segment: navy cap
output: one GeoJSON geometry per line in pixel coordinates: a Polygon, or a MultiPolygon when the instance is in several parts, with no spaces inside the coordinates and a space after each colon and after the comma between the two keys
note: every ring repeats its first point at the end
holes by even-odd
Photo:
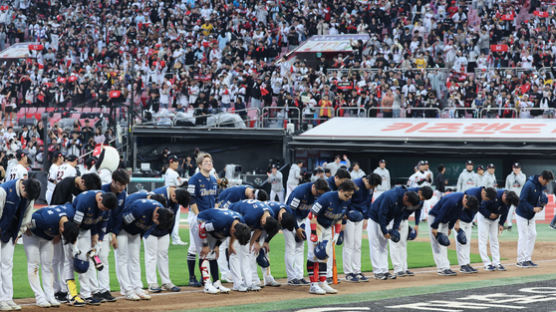
{"type": "Polygon", "coordinates": [[[471,160],[467,160],[466,163],[466,165],[473,165],[473,161],[471,160]]]}
{"type": "Polygon", "coordinates": [[[483,165],[479,165],[477,168],[477,170],[483,170],[484,172],[485,169],[483,165]]]}
{"type": "Polygon", "coordinates": [[[72,154],[73,155],[70,155],[66,156],[66,160],[70,162],[76,161],[78,159],[77,156],[76,156],[72,154]]]}
{"type": "Polygon", "coordinates": [[[175,162],[179,160],[178,156],[174,154],[170,155],[168,158],[169,162],[175,162]]]}
{"type": "Polygon", "coordinates": [[[521,168],[520,163],[519,162],[515,162],[512,167],[515,168],[521,168]]]}
{"type": "Polygon", "coordinates": [[[16,151],[16,156],[17,160],[21,160],[23,157],[28,155],[28,152],[29,151],[20,149],[16,151]]]}
{"type": "Polygon", "coordinates": [[[487,169],[494,168],[495,168],[495,165],[493,163],[489,163],[487,166],[487,169]]]}

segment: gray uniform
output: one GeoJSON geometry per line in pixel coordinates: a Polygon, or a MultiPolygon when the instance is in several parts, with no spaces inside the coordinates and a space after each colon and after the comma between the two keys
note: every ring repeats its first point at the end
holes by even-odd
{"type": "Polygon", "coordinates": [[[479,186],[491,187],[495,188],[497,187],[497,183],[495,174],[491,174],[487,172],[485,172],[480,182],[479,186]]]}
{"type": "MultiPolygon", "coordinates": [[[[325,167],[325,168],[330,170],[332,176],[334,176],[339,168],[345,165],[341,163],[331,162],[333,163],[327,163],[325,167]]],[[[347,159],[346,162],[346,168],[350,168],[351,167],[351,163],[349,159],[347,159]]]]}
{"type": "Polygon", "coordinates": [[[478,175],[474,172],[473,171],[469,172],[465,168],[459,176],[457,184],[457,191],[459,192],[463,192],[470,188],[477,187],[479,184],[478,175]]]}
{"type": "Polygon", "coordinates": [[[292,164],[289,171],[287,182],[287,191],[286,198],[288,198],[290,193],[292,192],[294,188],[298,185],[302,177],[301,176],[301,168],[296,164],[292,164]]]}
{"type": "Polygon", "coordinates": [[[385,168],[383,169],[379,167],[378,167],[372,172],[381,176],[382,180],[381,184],[377,186],[376,191],[378,191],[382,192],[387,191],[391,189],[391,183],[389,170],[385,168]]]}
{"type": "MultiPolygon", "coordinates": [[[[506,178],[505,188],[508,190],[514,191],[519,196],[520,196],[521,190],[526,181],[526,175],[522,172],[521,172],[517,175],[515,175],[512,171],[506,178]]],[[[512,224],[513,214],[516,208],[516,207],[512,205],[509,210],[507,219],[509,227],[513,225],[512,224]]]]}
{"type": "Polygon", "coordinates": [[[284,203],[284,193],[283,180],[283,176],[281,172],[277,170],[276,174],[270,174],[268,178],[268,182],[271,184],[270,201],[274,201],[276,196],[278,196],[279,200],[280,203],[284,203]]]}

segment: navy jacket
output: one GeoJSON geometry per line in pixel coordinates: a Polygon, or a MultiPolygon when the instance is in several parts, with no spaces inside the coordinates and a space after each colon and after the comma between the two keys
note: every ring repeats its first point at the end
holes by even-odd
{"type": "MultiPolygon", "coordinates": [[[[415,216],[415,225],[419,226],[420,220],[420,216],[421,214],[424,201],[419,200],[418,207],[416,210],[404,210],[402,217],[402,220],[408,220],[411,215],[411,214],[415,213],[414,218],[415,216]]],[[[414,187],[412,188],[408,188],[407,187],[406,192],[411,191],[418,193],[420,189],[420,187],[414,187]]]]}
{"type": "Polygon", "coordinates": [[[153,219],[153,214],[156,208],[161,208],[162,206],[159,202],[154,200],[148,199],[141,199],[135,201],[129,205],[123,210],[122,215],[123,222],[121,226],[125,231],[132,235],[141,234],[146,232],[155,226],[153,219]]]}
{"type": "Polygon", "coordinates": [[[357,210],[361,212],[364,216],[368,214],[368,211],[371,205],[373,196],[373,191],[366,188],[362,177],[357,179],[353,180],[354,183],[358,188],[354,193],[351,199],[351,203],[348,210],[357,210]]]}
{"type": "Polygon", "coordinates": [[[88,230],[90,229],[92,234],[99,234],[99,241],[106,231],[107,226],[110,214],[110,211],[102,211],[98,208],[95,197],[97,193],[104,193],[100,190],[89,190],[91,191],[86,191],[78,195],[73,202],[73,206],[75,210],[75,214],[72,220],[77,223],[81,229],[88,230]]]}
{"type": "Polygon", "coordinates": [[[245,192],[247,188],[253,188],[252,186],[246,185],[242,185],[238,186],[234,186],[226,189],[221,192],[218,197],[217,201],[219,204],[219,208],[228,208],[230,204],[246,199],[245,192]]]}
{"type": "Polygon", "coordinates": [[[387,225],[394,219],[394,229],[398,229],[405,209],[403,202],[403,196],[407,190],[405,187],[398,186],[382,194],[373,202],[369,211],[368,217],[372,220],[380,225],[383,234],[387,234],[387,225]]]}
{"type": "Polygon", "coordinates": [[[244,218],[237,212],[231,210],[217,209],[210,209],[199,212],[197,218],[198,223],[205,223],[205,227],[206,233],[211,235],[221,241],[222,240],[230,236],[230,229],[232,224],[234,220],[238,220],[242,223],[246,223],[245,222],[244,218]]]}
{"type": "Polygon", "coordinates": [[[518,206],[516,210],[516,214],[526,219],[530,220],[534,218],[535,214],[533,210],[534,207],[540,207],[544,206],[547,202],[547,198],[543,191],[544,191],[546,187],[543,187],[538,180],[539,175],[535,175],[530,177],[525,184],[522,189],[520,195],[520,201],[518,206]]]}
{"type": "Polygon", "coordinates": [[[317,222],[324,227],[327,228],[333,225],[338,221],[342,219],[346,212],[350,204],[350,201],[344,201],[339,198],[338,191],[331,191],[321,195],[311,209],[313,216],[317,216],[317,222]]]}
{"type": "Polygon", "coordinates": [[[455,192],[443,196],[435,206],[430,210],[429,215],[434,216],[434,222],[430,224],[430,227],[434,229],[438,229],[439,223],[448,224],[450,229],[452,229],[459,217],[463,208],[462,200],[464,196],[464,192],[455,192]]]}
{"type": "Polygon", "coordinates": [[[257,200],[251,199],[244,200],[231,204],[229,207],[230,210],[238,212],[244,219],[246,224],[253,229],[262,229],[261,218],[265,211],[269,211],[270,215],[273,216],[272,210],[263,202],[257,200]]]}
{"type": "Polygon", "coordinates": [[[305,219],[308,215],[316,199],[312,192],[312,187],[313,183],[309,182],[300,185],[295,188],[290,195],[287,200],[286,204],[294,213],[298,220],[305,219]]]}
{"type": "Polygon", "coordinates": [[[73,207],[71,203],[66,203],[68,204],[63,205],[44,207],[35,211],[32,216],[30,231],[34,234],[38,236],[47,240],[51,240],[59,234],[59,224],[61,217],[66,216],[70,220],[72,219],[75,212],[73,207]]]}

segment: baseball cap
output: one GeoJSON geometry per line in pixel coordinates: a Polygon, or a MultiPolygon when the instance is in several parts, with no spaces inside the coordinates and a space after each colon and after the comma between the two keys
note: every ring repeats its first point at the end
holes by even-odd
{"type": "Polygon", "coordinates": [[[20,149],[16,151],[16,157],[18,161],[22,159],[23,157],[28,155],[28,152],[29,151],[20,149]]]}
{"type": "Polygon", "coordinates": [[[423,160],[423,164],[426,165],[430,164],[429,163],[428,160],[423,160]]]}
{"type": "Polygon", "coordinates": [[[521,168],[520,163],[518,162],[514,162],[513,166],[511,167],[516,168],[521,168]]]}
{"type": "Polygon", "coordinates": [[[277,168],[279,167],[275,164],[272,164],[271,168],[277,168]]]}
{"type": "Polygon", "coordinates": [[[68,162],[72,162],[76,160],[77,160],[77,156],[76,156],[72,154],[73,155],[68,155],[66,158],[66,159],[68,162]]]}
{"type": "Polygon", "coordinates": [[[175,162],[179,160],[178,156],[174,154],[170,155],[168,158],[169,162],[175,162]]]}
{"type": "Polygon", "coordinates": [[[494,168],[495,168],[495,165],[493,163],[489,163],[487,166],[487,169],[494,168]]]}
{"type": "Polygon", "coordinates": [[[425,165],[425,161],[423,160],[422,160],[418,162],[418,166],[425,165]]]}
{"type": "Polygon", "coordinates": [[[477,170],[483,170],[484,172],[485,169],[483,165],[479,165],[477,168],[477,170]]]}
{"type": "Polygon", "coordinates": [[[381,159],[380,161],[379,159],[379,163],[386,163],[385,159],[381,159]]]}
{"type": "Polygon", "coordinates": [[[473,161],[471,160],[467,160],[466,163],[466,165],[473,165],[473,161]]]}

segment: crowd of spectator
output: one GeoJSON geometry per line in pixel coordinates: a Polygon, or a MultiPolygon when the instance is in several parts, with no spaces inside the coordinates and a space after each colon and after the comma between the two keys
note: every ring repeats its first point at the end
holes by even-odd
{"type": "Polygon", "coordinates": [[[270,1],[254,0],[212,0],[150,1],[144,0],[50,1],[6,0],[0,11],[0,50],[18,42],[37,42],[44,49],[32,52],[37,56],[26,60],[3,62],[0,66],[1,99],[5,115],[24,106],[101,106],[119,109],[130,105],[137,111],[171,109],[200,116],[233,109],[238,113],[250,107],[259,108],[274,105],[299,108],[302,113],[325,119],[334,115],[337,107],[379,107],[372,116],[421,116],[436,113],[422,108],[451,109],[451,117],[470,115],[469,111],[454,108],[493,108],[498,117],[513,117],[518,110],[521,117],[543,115],[544,111],[529,112],[527,108],[556,108],[556,98],[552,71],[540,69],[554,64],[556,52],[556,21],[553,4],[536,0],[509,1],[381,0],[270,1]],[[330,58],[323,56],[317,63],[308,64],[302,60],[287,62],[283,56],[312,35],[369,33],[371,40],[351,43],[355,52],[330,58]],[[516,70],[501,70],[508,67],[516,70]]]}

